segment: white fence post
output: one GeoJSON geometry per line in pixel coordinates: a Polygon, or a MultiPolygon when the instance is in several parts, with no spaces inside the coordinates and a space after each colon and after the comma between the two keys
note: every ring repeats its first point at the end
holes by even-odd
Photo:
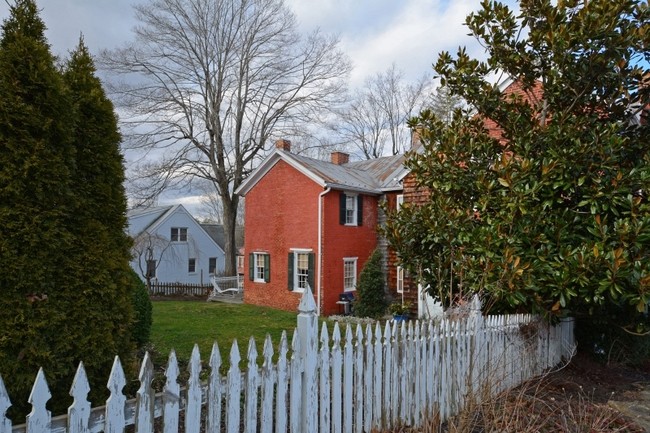
{"type": "Polygon", "coordinates": [[[300,340],[301,355],[303,362],[302,411],[302,419],[301,424],[303,432],[317,432],[317,427],[318,398],[317,369],[317,351],[318,331],[316,310],[316,306],[312,292],[309,286],[305,289],[298,308],[299,312],[297,320],[297,330],[300,340]]]}

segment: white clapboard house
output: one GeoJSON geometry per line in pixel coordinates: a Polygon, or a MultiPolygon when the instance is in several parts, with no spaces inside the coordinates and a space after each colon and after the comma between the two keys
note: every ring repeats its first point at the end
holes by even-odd
{"type": "Polygon", "coordinates": [[[225,261],[225,255],[222,248],[182,205],[160,206],[133,210],[128,212],[128,233],[133,239],[131,266],[145,282],[148,276],[153,283],[173,283],[209,285],[211,276],[223,272],[225,261]]]}

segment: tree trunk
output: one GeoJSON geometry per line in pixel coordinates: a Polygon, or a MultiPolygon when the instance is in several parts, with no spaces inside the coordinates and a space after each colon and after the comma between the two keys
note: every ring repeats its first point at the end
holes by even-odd
{"type": "Polygon", "coordinates": [[[225,257],[225,276],[237,276],[236,259],[237,250],[236,241],[236,222],[239,197],[234,194],[231,196],[226,188],[225,194],[222,189],[219,190],[223,206],[224,247],[225,257]]]}

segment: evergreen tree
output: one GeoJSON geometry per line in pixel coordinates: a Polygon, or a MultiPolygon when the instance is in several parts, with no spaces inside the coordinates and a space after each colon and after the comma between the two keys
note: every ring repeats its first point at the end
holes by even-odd
{"type": "Polygon", "coordinates": [[[354,315],[361,317],[381,318],[386,312],[387,304],[384,288],[385,283],[384,276],[381,266],[382,255],[379,250],[375,250],[366,263],[359,277],[357,288],[357,294],[358,298],[354,304],[354,315]]]}
{"type": "Polygon", "coordinates": [[[28,0],[21,0],[11,7],[11,16],[3,22],[0,43],[0,371],[10,393],[14,408],[25,409],[29,391],[39,367],[46,367],[48,380],[56,380],[75,368],[68,362],[73,359],[58,360],[53,348],[62,342],[66,318],[65,301],[59,294],[61,288],[69,279],[66,271],[73,239],[66,221],[73,210],[73,199],[71,169],[74,165],[74,149],[70,140],[72,120],[69,99],[44,36],[45,26],[38,16],[35,2],[28,0]]]}
{"type": "Polygon", "coordinates": [[[71,403],[68,394],[77,365],[82,359],[89,372],[92,386],[97,390],[103,389],[113,356],[130,350],[131,298],[126,280],[128,245],[123,233],[125,202],[121,184],[123,176],[117,145],[119,139],[112,110],[97,81],[92,79],[92,64],[83,60],[84,51],[72,61],[65,79],[71,83],[68,91],[44,36],[45,27],[33,0],[17,0],[8,19],[3,22],[0,43],[0,372],[12,399],[10,415],[17,421],[25,414],[27,398],[39,367],[43,367],[52,393],[51,409],[59,414],[71,403]]]}
{"type": "Polygon", "coordinates": [[[94,393],[102,389],[115,355],[126,358],[132,349],[130,328],[133,320],[133,287],[129,273],[130,241],[125,231],[127,202],[123,185],[124,179],[123,159],[119,147],[121,139],[112,103],[106,96],[87,48],[81,39],[77,48],[71,55],[64,68],[63,76],[69,90],[75,118],[73,136],[75,152],[75,168],[72,174],[76,199],[74,212],[69,220],[70,230],[75,239],[73,255],[80,258],[69,271],[75,277],[68,288],[67,295],[72,302],[69,313],[71,322],[92,323],[92,330],[85,325],[72,327],[69,332],[75,335],[77,358],[83,360],[94,393]]]}

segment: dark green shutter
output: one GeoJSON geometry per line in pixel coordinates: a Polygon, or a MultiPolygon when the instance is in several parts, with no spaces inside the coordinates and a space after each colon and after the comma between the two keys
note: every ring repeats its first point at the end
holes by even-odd
{"type": "Polygon", "coordinates": [[[314,291],[315,271],[314,261],[315,257],[315,253],[309,253],[308,256],[308,283],[312,291],[313,293],[314,291]]]}
{"type": "Polygon", "coordinates": [[[360,194],[357,197],[357,225],[362,227],[363,223],[363,211],[362,213],[363,207],[363,198],[360,194]]]}
{"type": "Polygon", "coordinates": [[[254,268],[255,263],[254,262],[254,255],[253,253],[249,253],[249,280],[252,281],[254,280],[254,272],[255,266],[254,268]]]}
{"type": "Polygon", "coordinates": [[[346,221],[346,197],[345,193],[341,192],[340,197],[340,206],[339,219],[340,225],[345,225],[346,221]]]}
{"type": "Polygon", "coordinates": [[[270,255],[265,253],[264,258],[264,281],[268,283],[269,281],[270,283],[270,255]]]}
{"type": "Polygon", "coordinates": [[[294,288],[294,283],[293,279],[294,273],[294,253],[289,252],[288,257],[288,290],[293,292],[294,288]]]}

